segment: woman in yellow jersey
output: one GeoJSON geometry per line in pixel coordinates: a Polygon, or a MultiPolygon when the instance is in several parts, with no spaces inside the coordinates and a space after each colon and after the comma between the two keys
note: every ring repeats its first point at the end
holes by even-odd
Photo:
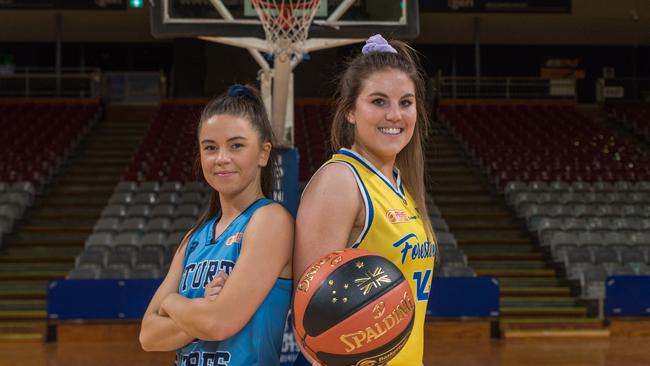
{"type": "Polygon", "coordinates": [[[423,330],[427,303],[436,252],[434,237],[425,204],[424,165],[423,143],[428,123],[425,101],[425,88],[424,79],[414,51],[403,42],[395,41],[387,42],[379,34],[368,39],[360,54],[349,61],[338,82],[336,106],[331,133],[332,148],[338,152],[314,174],[303,194],[297,215],[294,257],[294,278],[298,278],[310,263],[329,252],[346,247],[357,247],[383,255],[399,267],[410,284],[417,301],[415,324],[407,344],[389,364],[389,366],[406,366],[421,365],[423,356],[423,330]]]}

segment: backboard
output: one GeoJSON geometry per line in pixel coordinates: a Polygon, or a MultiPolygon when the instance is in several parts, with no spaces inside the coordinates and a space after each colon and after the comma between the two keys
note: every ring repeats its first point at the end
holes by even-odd
{"type": "MultiPolygon", "coordinates": [[[[152,0],[151,15],[152,34],[158,38],[193,37],[205,36],[210,37],[249,37],[264,38],[264,32],[258,17],[249,0],[152,0]]],[[[417,37],[419,30],[418,0],[322,0],[309,32],[309,38],[366,38],[371,35],[379,33],[391,38],[409,39],[417,37]]]]}

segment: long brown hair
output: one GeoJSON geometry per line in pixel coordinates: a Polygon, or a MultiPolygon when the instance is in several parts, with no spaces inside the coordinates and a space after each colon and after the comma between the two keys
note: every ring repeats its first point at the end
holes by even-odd
{"type": "Polygon", "coordinates": [[[343,147],[350,148],[354,142],[355,136],[354,124],[349,123],[347,117],[354,108],[363,84],[372,74],[389,69],[399,70],[407,75],[412,81],[415,87],[416,109],[417,114],[416,129],[410,141],[396,156],[395,165],[401,171],[402,181],[416,202],[430,240],[435,238],[426,207],[425,164],[423,145],[429,126],[429,115],[426,108],[426,92],[424,75],[415,50],[405,43],[393,39],[390,44],[398,53],[382,52],[373,52],[365,54],[360,54],[346,61],[338,80],[335,98],[335,109],[331,131],[331,144],[334,152],[343,147]]]}
{"type": "MultiPolygon", "coordinates": [[[[268,142],[275,146],[275,140],[272,128],[266,110],[257,90],[253,86],[245,85],[243,95],[231,95],[227,92],[209,102],[203,110],[196,130],[197,147],[193,164],[193,176],[207,185],[201,166],[200,148],[198,148],[200,131],[204,122],[217,115],[227,114],[236,116],[246,119],[257,132],[261,144],[268,142]]],[[[273,189],[278,170],[278,163],[275,149],[271,148],[267,165],[261,168],[261,189],[265,197],[273,197],[273,189]]],[[[219,192],[212,190],[208,208],[203,212],[186,237],[190,237],[201,227],[213,217],[221,214],[219,192]]]]}

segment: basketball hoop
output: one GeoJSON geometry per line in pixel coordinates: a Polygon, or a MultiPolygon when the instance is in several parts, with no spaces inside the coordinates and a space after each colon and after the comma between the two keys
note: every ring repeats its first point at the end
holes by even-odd
{"type": "Polygon", "coordinates": [[[272,47],[274,56],[283,59],[282,61],[290,61],[292,56],[300,58],[303,54],[305,42],[308,36],[308,31],[320,4],[320,0],[251,0],[251,3],[256,11],[263,26],[266,36],[266,40],[272,47]]]}

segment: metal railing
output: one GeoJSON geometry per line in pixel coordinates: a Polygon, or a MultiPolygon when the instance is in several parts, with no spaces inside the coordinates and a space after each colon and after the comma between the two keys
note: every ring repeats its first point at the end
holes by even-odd
{"type": "Polygon", "coordinates": [[[98,97],[100,92],[101,73],[97,68],[61,68],[59,75],[54,68],[11,68],[6,66],[0,69],[0,96],[23,96],[27,97],[36,96],[81,97],[98,97]]]}
{"type": "Polygon", "coordinates": [[[27,68],[15,68],[0,64],[0,97],[100,97],[110,104],[156,104],[167,95],[167,85],[165,75],[161,72],[113,72],[103,73],[97,68],[61,68],[58,74],[54,68],[41,67],[27,68]]]}
{"type": "Polygon", "coordinates": [[[496,99],[536,98],[575,99],[576,95],[576,85],[575,80],[569,79],[546,79],[531,77],[453,77],[443,76],[434,79],[431,81],[442,98],[449,98],[496,99]]]}
{"type": "Polygon", "coordinates": [[[165,75],[161,72],[109,72],[104,74],[103,81],[103,91],[104,99],[111,104],[158,104],[161,98],[166,97],[167,84],[165,75]]]}
{"type": "Polygon", "coordinates": [[[597,100],[600,102],[615,100],[650,100],[650,78],[601,78],[597,80],[596,87],[596,92],[597,100]]]}

